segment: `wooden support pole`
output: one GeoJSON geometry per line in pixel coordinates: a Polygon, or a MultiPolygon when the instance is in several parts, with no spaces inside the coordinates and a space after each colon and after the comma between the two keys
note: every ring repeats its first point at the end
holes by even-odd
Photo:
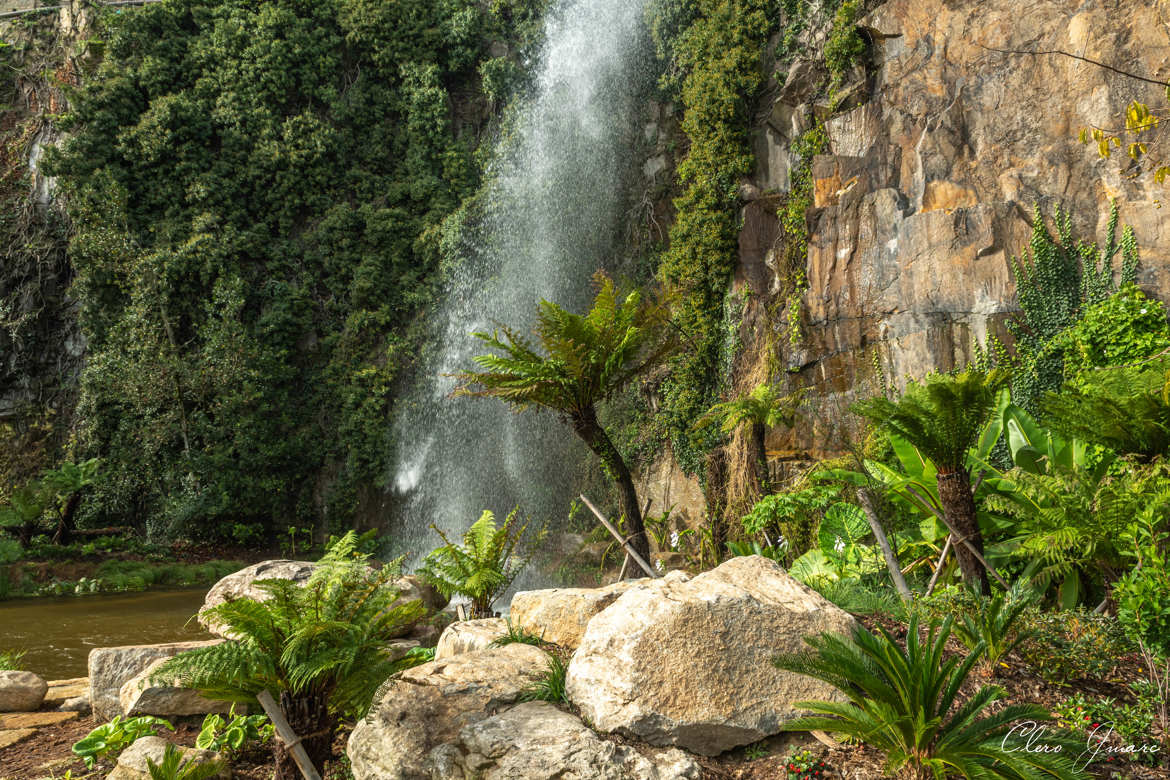
{"type": "Polygon", "coordinates": [[[257,699],[272,723],[277,736],[287,747],[293,759],[305,780],[321,780],[320,776],[310,759],[301,742],[301,738],[294,733],[278,704],[266,689],[257,694],[257,699]]]}
{"type": "Polygon", "coordinates": [[[631,558],[651,577],[656,578],[660,576],[640,555],[618,531],[604,515],[583,495],[579,496],[582,501],[599,520],[611,534],[623,547],[631,558]]]}

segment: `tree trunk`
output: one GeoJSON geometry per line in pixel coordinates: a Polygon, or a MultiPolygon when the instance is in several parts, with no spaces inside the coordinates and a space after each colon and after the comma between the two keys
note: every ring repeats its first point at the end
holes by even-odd
{"type": "MultiPolygon", "coordinates": [[[[978,551],[979,555],[984,555],[983,539],[977,521],[976,508],[969,474],[964,468],[950,473],[938,472],[937,479],[939,499],[949,524],[978,551]]],[[[990,593],[988,575],[982,563],[960,539],[955,539],[953,549],[965,582],[976,587],[984,594],[990,593]]]]}
{"type": "Polygon", "coordinates": [[[770,491],[770,476],[768,467],[766,445],[766,426],[761,423],[753,423],[751,433],[756,459],[756,477],[760,497],[768,495],[770,491]]]}
{"type": "Polygon", "coordinates": [[[582,413],[572,415],[571,420],[574,431],[599,458],[616,483],[619,491],[622,510],[626,520],[625,530],[630,537],[630,544],[648,563],[651,557],[637,493],[630,472],[621,455],[598,421],[595,409],[590,405],[582,413]]]}
{"type": "MultiPolygon", "coordinates": [[[[295,696],[284,690],[280,697],[280,707],[294,733],[298,736],[309,758],[320,774],[324,776],[325,762],[332,757],[332,744],[337,722],[328,709],[327,695],[321,694],[303,694],[295,696]]],[[[275,780],[301,780],[301,775],[290,752],[279,739],[273,739],[273,748],[276,761],[275,780]]]]}
{"type": "Polygon", "coordinates": [[[81,498],[80,491],[76,491],[70,495],[60,516],[53,540],[54,544],[69,544],[75,529],[74,517],[81,498]]]}
{"type": "Polygon", "coordinates": [[[904,601],[912,601],[912,594],[905,580],[898,561],[878,516],[871,492],[869,488],[862,487],[858,491],[859,502],[866,516],[877,543],[882,552],[888,570],[895,587],[904,601]]]}

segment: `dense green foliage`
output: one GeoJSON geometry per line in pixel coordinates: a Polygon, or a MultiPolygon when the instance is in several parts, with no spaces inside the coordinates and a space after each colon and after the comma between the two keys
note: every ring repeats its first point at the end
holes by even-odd
{"type": "Polygon", "coordinates": [[[666,422],[676,458],[687,472],[700,472],[708,444],[693,441],[691,426],[715,402],[724,374],[724,309],[730,278],[737,259],[739,179],[751,173],[754,165],[748,138],[752,100],[762,83],[760,58],[778,17],[775,0],[695,0],[691,2],[664,2],[653,5],[650,16],[661,53],[667,58],[668,87],[676,90],[684,108],[682,127],[691,143],[677,174],[684,191],[673,203],[678,214],[670,229],[670,246],[660,262],[662,279],[679,293],[673,319],[688,337],[688,346],[673,362],[664,397],[666,422]]]}
{"type": "MultiPolygon", "coordinates": [[[[1020,315],[1008,325],[1016,339],[1015,369],[1013,373],[1013,393],[1019,405],[1033,413],[1043,393],[1058,390],[1064,381],[1063,345],[1058,338],[1065,329],[1077,323],[1085,307],[1106,301],[1120,284],[1134,283],[1139,260],[1136,239],[1131,228],[1126,227],[1117,240],[1118,211],[1115,203],[1111,209],[1104,246],[1074,238],[1071,215],[1058,206],[1054,216],[1055,236],[1050,232],[1038,207],[1034,214],[1032,235],[1026,256],[1011,260],[1016,282],[1020,315]],[[1121,267],[1115,271],[1114,261],[1120,251],[1121,267]]],[[[1073,360],[1084,360],[1079,354],[1073,360]]]]}
{"type": "MultiPolygon", "coordinates": [[[[368,556],[356,552],[356,534],[349,532],[327,551],[304,586],[289,580],[261,580],[257,584],[267,598],[263,601],[240,597],[203,611],[205,617],[234,639],[212,646],[189,651],[170,659],[157,670],[156,677],[201,691],[208,698],[254,704],[261,690],[279,697],[280,707],[296,733],[302,735],[309,756],[319,768],[331,752],[333,732],[342,717],[363,717],[378,686],[394,672],[414,662],[413,656],[397,661],[385,652],[385,643],[422,618],[425,610],[419,601],[403,601],[392,583],[399,571],[393,563],[376,570],[368,565],[368,556]]],[[[297,773],[284,745],[274,740],[278,778],[289,778],[297,773]]]]}
{"type": "Polygon", "coordinates": [[[462,595],[472,599],[472,618],[492,617],[491,605],[510,585],[530,560],[544,538],[544,528],[530,529],[530,523],[519,519],[519,509],[513,509],[501,524],[497,524],[491,511],[485,510],[477,521],[464,533],[462,545],[451,541],[443,531],[434,527],[445,544],[429,553],[418,573],[445,596],[462,595]]]}
{"type": "Polygon", "coordinates": [[[807,640],[813,651],[775,659],[777,667],[825,681],[846,695],[847,703],[816,701],[797,702],[797,707],[816,713],[783,725],[785,731],[818,729],[848,735],[887,752],[887,770],[907,769],[910,777],[923,778],[956,774],[965,778],[1028,780],[1044,777],[1068,779],[1088,776],[1073,765],[1074,741],[1047,734],[1045,740],[1054,745],[1066,744],[1064,754],[1021,750],[1012,738],[1013,725],[1019,721],[1044,723],[1053,717],[1039,705],[1016,704],[984,712],[1004,694],[997,686],[982,686],[964,704],[957,706],[958,693],[984,648],[981,644],[964,659],[943,655],[953,621],[931,624],[924,642],[920,636],[917,617],[911,617],[904,644],[883,629],[878,637],[858,627],[851,638],[827,633],[807,640]]]}
{"type": "Polygon", "coordinates": [[[70,248],[88,351],[80,405],[86,451],[103,457],[109,472],[83,510],[89,523],[151,518],[151,532],[250,536],[279,522],[310,526],[324,516],[343,528],[355,508],[357,486],[383,479],[392,389],[419,354],[417,316],[433,298],[439,282],[439,225],[477,185],[475,123],[454,121],[456,102],[476,104],[476,73],[491,38],[510,40],[531,28],[542,4],[537,0],[504,0],[485,5],[469,0],[409,0],[387,4],[360,0],[229,0],[225,2],[167,0],[128,12],[102,15],[105,59],[73,99],[73,111],[61,121],[71,139],[49,163],[62,182],[75,228],[70,248]],[[316,479],[323,471],[337,476],[323,485],[316,479]]]}

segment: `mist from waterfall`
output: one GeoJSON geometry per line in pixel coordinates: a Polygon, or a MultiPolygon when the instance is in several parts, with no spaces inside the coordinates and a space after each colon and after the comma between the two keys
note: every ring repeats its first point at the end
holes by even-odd
{"type": "Polygon", "coordinates": [[[546,17],[544,40],[530,93],[507,124],[487,173],[483,203],[450,274],[444,302],[431,319],[438,348],[412,397],[401,399],[394,431],[396,458],[390,486],[397,498],[391,532],[395,553],[414,557],[437,546],[430,524],[459,535],[487,508],[501,517],[518,504],[526,515],[555,522],[565,515],[587,451],[550,412],[516,414],[494,399],[451,398],[456,381],[447,375],[473,366],[472,357],[484,350],[469,334],[503,324],[529,334],[539,300],[548,299],[580,312],[591,300],[591,277],[598,268],[610,266],[620,246],[628,186],[640,172],[636,159],[645,90],[651,78],[642,0],[555,0],[546,17]]]}

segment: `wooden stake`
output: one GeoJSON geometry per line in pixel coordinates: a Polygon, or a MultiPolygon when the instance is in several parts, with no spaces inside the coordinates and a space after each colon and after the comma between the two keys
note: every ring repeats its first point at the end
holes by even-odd
{"type": "Polygon", "coordinates": [[[288,749],[293,759],[305,780],[322,780],[301,743],[301,738],[294,733],[278,704],[266,689],[257,694],[257,699],[273,724],[275,732],[288,749]]]}
{"type": "Polygon", "coordinates": [[[582,494],[579,496],[583,502],[599,520],[611,534],[623,547],[631,558],[651,577],[656,578],[660,576],[634,549],[602,513],[582,494]]]}

